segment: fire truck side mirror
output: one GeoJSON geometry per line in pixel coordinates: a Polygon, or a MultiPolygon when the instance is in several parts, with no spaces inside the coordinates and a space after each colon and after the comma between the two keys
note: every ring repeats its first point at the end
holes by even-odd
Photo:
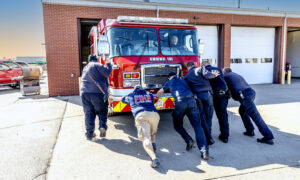
{"type": "Polygon", "coordinates": [[[109,45],[108,41],[107,36],[103,36],[105,35],[101,36],[100,35],[98,42],[98,55],[103,56],[103,55],[105,56],[109,55],[109,45]]]}
{"type": "Polygon", "coordinates": [[[199,49],[199,53],[201,57],[204,53],[204,40],[202,39],[198,39],[199,49]]]}

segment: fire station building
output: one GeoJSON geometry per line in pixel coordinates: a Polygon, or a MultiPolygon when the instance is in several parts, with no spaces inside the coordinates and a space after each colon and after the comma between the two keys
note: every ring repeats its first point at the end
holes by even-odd
{"type": "Polygon", "coordinates": [[[87,58],[89,54],[89,44],[88,37],[91,27],[97,25],[101,19],[114,19],[120,16],[136,16],[170,18],[179,18],[188,19],[189,24],[194,24],[198,29],[198,36],[204,44],[204,52],[200,59],[204,60],[208,60],[214,65],[221,67],[230,67],[236,72],[242,75],[251,84],[274,83],[281,83],[282,81],[284,67],[286,60],[292,64],[292,77],[300,77],[300,13],[260,10],[214,7],[191,5],[181,5],[160,3],[125,1],[112,0],[108,1],[96,0],[42,0],[43,8],[47,63],[48,72],[49,92],[50,96],[79,95],[79,84],[78,79],[81,75],[82,68],[87,62],[87,58]]]}

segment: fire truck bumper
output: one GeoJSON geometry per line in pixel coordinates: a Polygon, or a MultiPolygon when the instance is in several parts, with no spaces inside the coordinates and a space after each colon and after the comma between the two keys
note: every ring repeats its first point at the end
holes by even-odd
{"type": "MultiPolygon", "coordinates": [[[[117,96],[110,96],[110,101],[109,107],[111,111],[116,112],[130,112],[131,110],[131,109],[129,104],[126,104],[121,101],[121,97],[117,96]]],[[[172,109],[174,108],[174,98],[170,95],[172,94],[163,94],[159,99],[155,99],[155,106],[157,110],[161,110],[172,109]]]]}

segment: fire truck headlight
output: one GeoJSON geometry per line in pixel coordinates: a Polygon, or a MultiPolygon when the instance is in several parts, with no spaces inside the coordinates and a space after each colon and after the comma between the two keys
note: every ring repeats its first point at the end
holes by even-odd
{"type": "Polygon", "coordinates": [[[123,83],[123,87],[135,87],[136,85],[140,85],[140,81],[138,80],[124,80],[123,83]]]}

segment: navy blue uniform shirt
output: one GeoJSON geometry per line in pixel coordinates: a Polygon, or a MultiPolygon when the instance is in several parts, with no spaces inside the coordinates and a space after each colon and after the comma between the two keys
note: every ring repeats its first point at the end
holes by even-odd
{"type": "Polygon", "coordinates": [[[184,79],[179,78],[176,76],[175,76],[170,80],[168,81],[164,84],[163,89],[166,92],[169,88],[171,92],[171,93],[174,98],[181,96],[182,97],[189,96],[193,96],[193,94],[190,89],[188,85],[184,79]]]}
{"type": "Polygon", "coordinates": [[[157,112],[157,111],[153,103],[154,99],[153,95],[142,88],[141,87],[137,87],[133,92],[126,96],[122,98],[122,102],[126,104],[130,104],[132,112],[135,118],[139,112],[146,111],[152,111],[157,112]]]}
{"type": "Polygon", "coordinates": [[[110,63],[109,63],[105,66],[98,62],[89,62],[87,66],[83,69],[82,77],[81,92],[84,93],[102,93],[97,86],[90,78],[88,75],[89,74],[101,87],[106,94],[107,94],[108,90],[108,77],[110,76],[112,69],[112,67],[110,63]]]}
{"type": "Polygon", "coordinates": [[[227,89],[227,85],[226,83],[222,72],[221,69],[220,69],[216,67],[210,66],[212,65],[208,65],[207,64],[206,69],[210,71],[215,70],[217,70],[218,71],[220,75],[217,77],[209,80],[212,88],[214,92],[219,92],[217,91],[222,90],[226,91],[227,89]]]}
{"type": "Polygon", "coordinates": [[[247,83],[243,77],[238,74],[237,74],[233,72],[230,72],[226,74],[224,78],[227,83],[228,87],[231,92],[232,97],[233,99],[238,101],[240,96],[239,93],[239,91],[242,91],[246,89],[251,88],[249,84],[247,83]]]}
{"type": "Polygon", "coordinates": [[[184,79],[185,79],[193,92],[197,94],[198,93],[202,91],[211,91],[212,89],[210,83],[208,79],[214,78],[216,77],[215,75],[211,73],[203,67],[198,68],[194,67],[192,67],[187,74],[184,79]]]}

